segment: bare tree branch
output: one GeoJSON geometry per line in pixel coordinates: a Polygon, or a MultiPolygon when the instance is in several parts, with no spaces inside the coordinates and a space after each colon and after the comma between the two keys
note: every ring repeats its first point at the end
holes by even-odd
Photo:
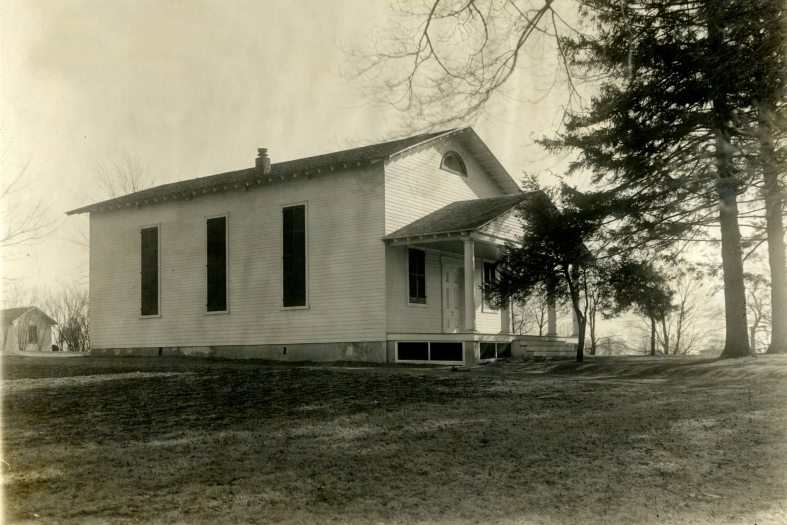
{"type": "Polygon", "coordinates": [[[512,0],[432,0],[421,8],[414,8],[411,1],[399,3],[396,10],[401,20],[399,27],[392,29],[387,40],[371,49],[351,52],[356,61],[353,75],[364,84],[366,94],[374,101],[392,106],[405,113],[410,128],[434,129],[454,126],[474,121],[490,101],[519,69],[523,51],[536,32],[554,41],[565,74],[569,79],[569,106],[578,94],[571,77],[565,55],[559,41],[560,31],[574,31],[553,8],[554,0],[535,0],[535,6],[526,0],[518,1],[512,0]]]}
{"type": "Polygon", "coordinates": [[[154,186],[154,181],[148,170],[142,163],[138,156],[128,151],[124,151],[112,162],[99,165],[96,170],[98,174],[98,185],[100,193],[96,198],[101,199],[114,198],[154,186]]]}
{"type": "Polygon", "coordinates": [[[0,187],[0,207],[2,207],[2,230],[0,230],[0,247],[6,257],[10,248],[35,244],[54,232],[62,222],[53,216],[49,210],[50,205],[45,198],[46,193],[34,187],[35,177],[29,173],[30,161],[28,161],[7,181],[3,181],[0,187]]]}

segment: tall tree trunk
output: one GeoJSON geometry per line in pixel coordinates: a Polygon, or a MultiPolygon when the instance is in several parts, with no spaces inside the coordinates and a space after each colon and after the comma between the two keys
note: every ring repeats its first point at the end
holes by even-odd
{"type": "Polygon", "coordinates": [[[749,344],[740,229],[738,220],[737,193],[739,183],[733,162],[732,125],[733,115],[728,102],[728,95],[733,89],[727,85],[727,77],[723,69],[729,66],[722,59],[729,44],[724,41],[723,32],[728,6],[726,0],[709,0],[705,3],[707,20],[709,49],[716,50],[718,57],[707,76],[711,79],[712,99],[712,121],[715,133],[715,160],[717,175],[717,188],[719,199],[719,209],[725,308],[725,346],[720,358],[732,358],[752,355],[749,344]]]}
{"type": "Polygon", "coordinates": [[[666,322],[666,316],[661,318],[661,322],[663,339],[663,343],[662,347],[664,355],[667,356],[669,355],[669,335],[668,328],[666,322]]]}
{"type": "Polygon", "coordinates": [[[578,336],[578,341],[576,355],[576,362],[584,362],[584,347],[587,319],[581,308],[578,285],[578,271],[575,267],[570,268],[565,264],[562,269],[563,276],[565,279],[569,289],[569,293],[574,311],[577,318],[579,331],[578,336]]]}
{"type": "Polygon", "coordinates": [[[768,246],[768,256],[771,278],[771,339],[767,353],[784,353],[787,349],[787,263],[785,259],[785,247],[782,214],[783,203],[778,178],[779,171],[773,141],[773,107],[762,101],[758,107],[758,114],[760,153],[763,168],[766,223],[768,246]]]}
{"type": "Polygon", "coordinates": [[[577,348],[576,355],[576,362],[584,362],[584,346],[586,326],[586,318],[583,317],[578,317],[578,324],[579,328],[577,348]]]}
{"type": "MultiPolygon", "coordinates": [[[[742,357],[752,355],[747,335],[748,329],[743,271],[740,229],[739,228],[736,190],[737,180],[733,177],[720,177],[718,188],[720,200],[719,211],[721,230],[722,257],[725,309],[725,346],[720,358],[742,357]]],[[[731,169],[731,160],[730,145],[718,145],[725,139],[717,139],[717,158],[720,172],[723,164],[729,164],[727,169],[731,169]]]]}
{"type": "Polygon", "coordinates": [[[686,301],[685,296],[681,301],[677,320],[676,325],[676,332],[675,345],[673,355],[678,355],[679,353],[685,313],[685,305],[686,301]]]}
{"type": "Polygon", "coordinates": [[[656,320],[654,316],[650,316],[651,325],[650,344],[650,355],[655,357],[656,353],[656,320]]]}
{"type": "Polygon", "coordinates": [[[586,316],[586,321],[589,326],[590,334],[590,355],[592,356],[596,355],[597,348],[596,327],[596,312],[595,301],[590,307],[590,311],[587,317],[586,316]]]}

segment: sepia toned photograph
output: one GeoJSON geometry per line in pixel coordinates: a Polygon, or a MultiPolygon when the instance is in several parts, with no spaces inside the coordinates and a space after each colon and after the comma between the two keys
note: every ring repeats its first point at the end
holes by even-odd
{"type": "Polygon", "coordinates": [[[12,524],[660,524],[787,524],[787,266],[784,230],[787,194],[787,5],[781,0],[0,0],[0,522],[12,524]]]}

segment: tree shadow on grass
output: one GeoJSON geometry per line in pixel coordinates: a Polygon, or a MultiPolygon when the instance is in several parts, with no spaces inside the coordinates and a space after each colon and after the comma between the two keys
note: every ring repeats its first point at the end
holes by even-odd
{"type": "MultiPolygon", "coordinates": [[[[770,511],[787,487],[775,477],[774,461],[784,460],[784,435],[773,426],[753,428],[748,399],[729,397],[729,388],[711,387],[703,398],[694,386],[583,381],[527,381],[520,377],[455,374],[352,373],[318,369],[212,365],[171,375],[25,390],[4,398],[6,453],[12,468],[6,492],[11,521],[27,519],[32,511],[56,521],[79,523],[87,518],[117,522],[328,522],[516,522],[573,523],[725,522],[770,511]]],[[[754,386],[754,401],[767,394],[768,385],[754,386]]],[[[773,410],[775,405],[763,403],[761,409],[773,410]]]]}

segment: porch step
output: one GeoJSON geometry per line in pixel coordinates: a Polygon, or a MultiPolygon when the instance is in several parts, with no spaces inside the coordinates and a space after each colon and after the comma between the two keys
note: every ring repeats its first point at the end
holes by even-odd
{"type": "Polygon", "coordinates": [[[532,342],[519,341],[519,344],[512,346],[512,356],[516,357],[533,358],[571,358],[575,356],[576,352],[574,344],[560,341],[546,341],[532,342]]]}

